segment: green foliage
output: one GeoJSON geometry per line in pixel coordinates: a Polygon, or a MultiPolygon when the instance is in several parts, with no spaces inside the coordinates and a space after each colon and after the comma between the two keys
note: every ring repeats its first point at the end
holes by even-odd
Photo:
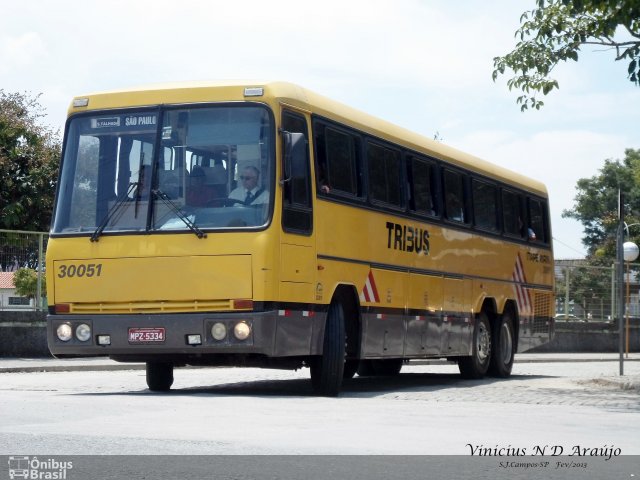
{"type": "Polygon", "coordinates": [[[61,147],[59,136],[37,122],[43,115],[37,97],[33,98],[26,94],[6,93],[0,89],[0,177],[2,184],[0,191],[0,228],[40,231],[45,231],[49,229],[54,199],[61,147]]]}
{"type": "MultiPolygon", "coordinates": [[[[584,227],[584,236],[582,242],[587,247],[589,255],[603,265],[611,264],[615,260],[616,244],[616,232],[618,224],[618,190],[621,189],[625,196],[625,221],[629,224],[640,223],[640,150],[626,149],[624,160],[606,160],[598,175],[588,178],[582,178],[577,182],[574,208],[563,211],[563,217],[573,218],[581,222],[584,227]]],[[[640,225],[629,228],[630,240],[640,244],[640,225]]]]}
{"type": "MultiPolygon", "coordinates": [[[[28,268],[19,268],[14,274],[14,284],[16,288],[16,293],[21,296],[29,298],[36,298],[37,294],[37,282],[38,276],[36,271],[28,268]]],[[[44,275],[41,276],[42,288],[41,293],[43,297],[46,296],[46,284],[44,275]]]]}
{"type": "Polygon", "coordinates": [[[495,57],[493,76],[494,81],[508,69],[514,72],[515,76],[508,80],[507,84],[510,90],[516,88],[524,93],[516,99],[522,111],[530,108],[540,109],[543,104],[535,95],[541,93],[545,95],[560,87],[558,82],[549,75],[560,62],[571,60],[578,61],[581,47],[587,45],[605,46],[615,51],[615,60],[628,61],[628,79],[640,87],[640,0],[536,0],[538,8],[523,13],[520,20],[521,24],[515,35],[519,40],[513,51],[502,57],[495,57]]]}

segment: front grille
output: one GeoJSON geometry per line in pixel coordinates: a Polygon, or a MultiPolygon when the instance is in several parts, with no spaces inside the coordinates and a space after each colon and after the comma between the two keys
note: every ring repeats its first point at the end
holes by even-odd
{"type": "Polygon", "coordinates": [[[552,305],[553,295],[548,292],[534,292],[534,310],[533,333],[548,333],[550,328],[549,322],[552,315],[552,305]]]}
{"type": "Polygon", "coordinates": [[[199,301],[159,301],[121,302],[99,303],[71,303],[69,313],[74,314],[106,314],[129,313],[165,313],[227,311],[233,310],[233,304],[232,300],[203,300],[199,301]]]}

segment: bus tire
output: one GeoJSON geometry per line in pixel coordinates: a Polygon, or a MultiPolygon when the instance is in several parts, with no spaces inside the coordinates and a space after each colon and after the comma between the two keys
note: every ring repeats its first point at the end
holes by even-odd
{"type": "Polygon", "coordinates": [[[463,357],[458,360],[459,371],[464,379],[481,379],[486,375],[491,360],[492,344],[491,326],[486,312],[481,312],[476,319],[473,335],[472,350],[472,355],[467,357],[463,357]]]}
{"type": "Polygon", "coordinates": [[[172,385],[174,380],[173,373],[173,365],[171,364],[154,362],[146,362],[146,380],[149,390],[154,391],[168,391],[172,385]]]}
{"type": "Polygon", "coordinates": [[[493,347],[489,369],[489,375],[496,377],[505,378],[510,376],[513,365],[515,352],[514,329],[512,315],[506,312],[501,316],[493,333],[493,347]]]}
{"type": "Polygon", "coordinates": [[[311,379],[313,388],[316,394],[327,396],[337,396],[340,390],[343,380],[345,364],[345,339],[344,310],[341,303],[335,301],[330,304],[325,326],[322,355],[314,357],[311,361],[311,379]]]}

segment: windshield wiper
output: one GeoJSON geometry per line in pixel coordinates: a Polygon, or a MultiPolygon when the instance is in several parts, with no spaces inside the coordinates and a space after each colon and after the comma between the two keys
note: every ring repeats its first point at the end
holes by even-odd
{"type": "Polygon", "coordinates": [[[132,195],[135,189],[137,196],[137,190],[140,182],[131,182],[127,191],[126,194],[115,202],[108,211],[106,215],[94,231],[90,238],[90,242],[97,242],[104,229],[105,229],[109,222],[121,208],[126,202],[130,200],[130,195],[132,195]]]}
{"type": "Polygon", "coordinates": [[[175,214],[197,237],[201,239],[208,236],[194,224],[181,210],[170,198],[166,193],[159,189],[153,189],[152,193],[154,197],[158,198],[164,202],[175,214]]]}

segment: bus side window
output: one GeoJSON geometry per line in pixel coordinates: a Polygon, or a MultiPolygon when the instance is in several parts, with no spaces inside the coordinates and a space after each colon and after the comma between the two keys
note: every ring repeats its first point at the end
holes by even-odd
{"type": "Polygon", "coordinates": [[[316,148],[318,187],[319,193],[328,193],[351,197],[362,197],[362,188],[360,174],[360,138],[341,129],[329,127],[317,121],[314,125],[314,136],[316,148]]]}
{"type": "Polygon", "coordinates": [[[369,194],[372,201],[384,203],[392,206],[399,207],[403,206],[402,195],[400,165],[401,167],[401,156],[399,151],[368,141],[366,145],[366,156],[368,165],[369,181],[369,194]]]}
{"type": "Polygon", "coordinates": [[[320,194],[327,194],[331,192],[331,187],[329,183],[326,153],[324,133],[316,135],[315,141],[317,168],[316,174],[317,192],[320,194]]]}
{"type": "Polygon", "coordinates": [[[547,230],[545,226],[546,208],[544,202],[534,199],[529,198],[529,216],[528,239],[530,241],[535,241],[543,243],[548,243],[547,230]]]}
{"type": "Polygon", "coordinates": [[[497,199],[497,185],[473,178],[472,183],[473,207],[475,226],[485,230],[494,231],[498,231],[498,221],[497,214],[498,210],[497,199]]]}
{"type": "Polygon", "coordinates": [[[502,201],[503,219],[504,233],[510,236],[520,238],[525,238],[526,231],[526,227],[523,220],[524,216],[523,205],[523,199],[521,195],[507,190],[502,190],[502,201]]]}
{"type": "Polygon", "coordinates": [[[437,174],[434,163],[417,157],[408,157],[407,166],[407,171],[409,182],[409,201],[410,209],[417,213],[426,214],[430,216],[436,216],[439,214],[438,205],[436,201],[438,189],[437,188],[437,174]]]}
{"type": "Polygon", "coordinates": [[[445,212],[447,220],[464,223],[467,223],[467,218],[465,206],[464,184],[465,177],[460,173],[445,169],[443,177],[444,181],[445,205],[445,212]]]}

